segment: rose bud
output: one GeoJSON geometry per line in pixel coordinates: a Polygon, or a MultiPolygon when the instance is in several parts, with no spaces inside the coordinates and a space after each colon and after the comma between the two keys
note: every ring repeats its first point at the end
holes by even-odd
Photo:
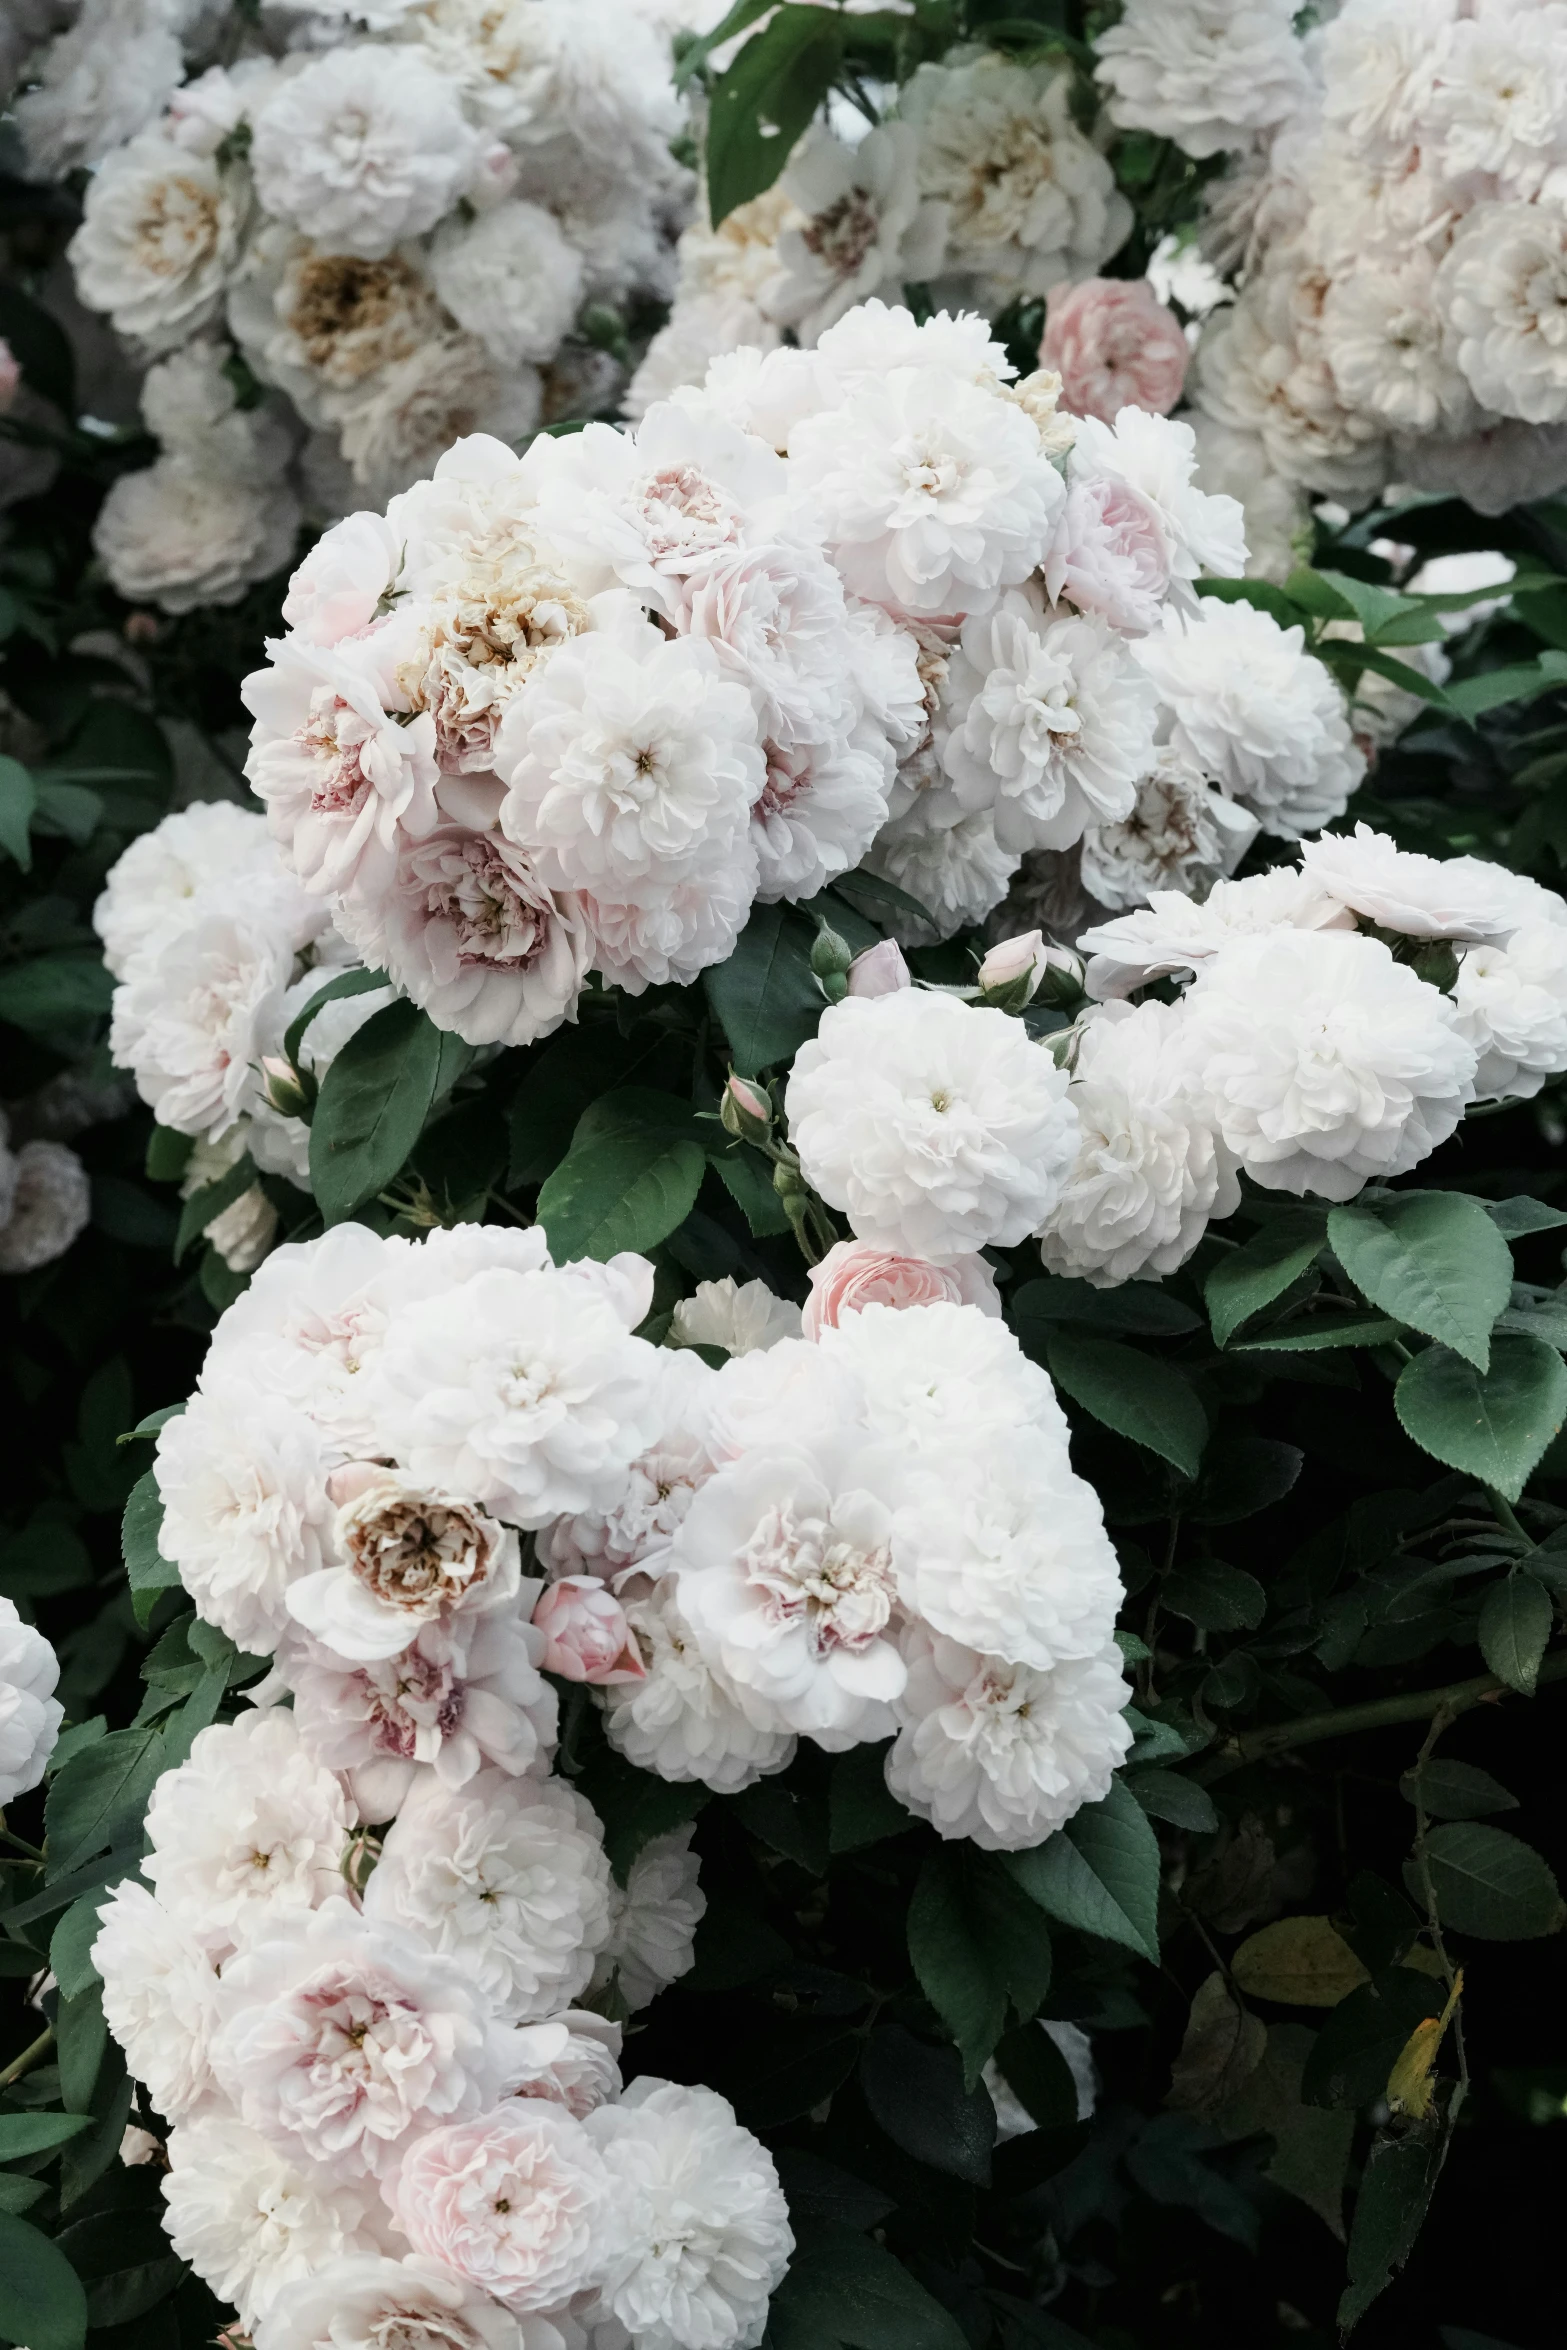
{"type": "Polygon", "coordinates": [[[772,1126],[774,1116],[772,1104],[764,1090],[731,1071],[720,1105],[720,1119],[726,1131],[740,1139],[758,1143],[766,1142],[772,1126]]]}
{"type": "Polygon", "coordinates": [[[600,1686],[644,1680],[645,1668],[622,1607],[606,1585],[591,1577],[565,1577],[547,1586],[534,1609],[532,1621],[546,1636],[542,1668],[565,1679],[600,1686]]]}
{"type": "Polygon", "coordinates": [[[848,995],[869,997],[889,994],[912,985],[911,975],[901,949],[895,941],[887,938],[854,958],[847,972],[848,995]]]}

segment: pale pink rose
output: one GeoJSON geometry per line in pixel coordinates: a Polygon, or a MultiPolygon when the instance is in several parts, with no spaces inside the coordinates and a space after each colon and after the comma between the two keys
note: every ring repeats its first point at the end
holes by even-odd
{"type": "Polygon", "coordinates": [[[13,404],[21,382],[21,369],[8,343],[0,337],[0,415],[7,413],[13,404]]]}
{"type": "Polygon", "coordinates": [[[916,1257],[900,1255],[866,1241],[840,1241],[809,1274],[811,1293],[803,1310],[803,1336],[812,1341],[825,1329],[839,1327],[844,1316],[873,1304],[902,1309],[942,1302],[971,1304],[997,1319],[1003,1313],[992,1271],[982,1256],[969,1254],[940,1265],[916,1257]]]}
{"type": "Polygon", "coordinates": [[[1000,941],[989,949],[978,969],[976,983],[982,991],[1008,988],[1027,979],[1031,998],[1050,959],[1042,932],[1035,930],[1000,941]]]}
{"type": "Polygon", "coordinates": [[[1180,323],[1144,280],[1090,279],[1058,288],[1048,297],[1047,322],[1040,350],[1040,365],[1058,370],[1063,382],[1062,404],[1070,410],[1112,424],[1121,407],[1131,405],[1159,414],[1169,414],[1182,396],[1189,351],[1180,323]]]}
{"type": "Polygon", "coordinates": [[[281,611],[286,625],[313,644],[330,646],[368,626],[392,581],[399,559],[395,535],[382,515],[356,511],[329,529],[308,553],[292,577],[281,611]]]}
{"type": "Polygon", "coordinates": [[[621,1604],[597,1578],[565,1577],[546,1587],[534,1610],[532,1624],[546,1636],[541,1669],[571,1681],[604,1686],[644,1680],[645,1668],[621,1604]]]}
{"type": "Polygon", "coordinates": [[[1146,634],[1158,625],[1171,580],[1165,538],[1156,511],[1138,491],[1112,477],[1080,479],[1072,484],[1041,570],[1053,601],[1065,597],[1080,610],[1097,614],[1113,627],[1130,634],[1146,634]]]}
{"type": "Polygon", "coordinates": [[[852,995],[875,996],[889,994],[912,985],[911,975],[901,949],[895,941],[887,939],[860,954],[851,962],[847,975],[848,994],[852,995]]]}
{"type": "Polygon", "coordinates": [[[393,2215],[416,2249],[516,2313],[557,2307],[590,2283],[603,2258],[602,2240],[609,2214],[609,2178],[596,2148],[580,2122],[556,2103],[520,2098],[473,2121],[431,2130],[410,2147],[399,2172],[385,2187],[393,2215]]]}

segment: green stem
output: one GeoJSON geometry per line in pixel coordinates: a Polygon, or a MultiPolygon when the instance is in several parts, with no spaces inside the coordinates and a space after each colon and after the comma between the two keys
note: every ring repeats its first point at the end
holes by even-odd
{"type": "Polygon", "coordinates": [[[1497,1519],[1505,1530],[1521,1539],[1531,1549],[1535,1546],[1506,1499],[1495,1489],[1488,1486],[1485,1490],[1497,1519]]]}
{"type": "Polygon", "coordinates": [[[47,2029],[0,2073],[0,2090],[7,2089],[24,2076],[48,2051],[55,2041],[53,2027],[47,2029]]]}
{"type": "MultiPolygon", "coordinates": [[[[1327,1738],[1350,1735],[1407,1722],[1428,1719],[1440,1712],[1453,1716],[1491,1700],[1518,1694],[1497,1676],[1489,1674],[1426,1691],[1409,1693],[1315,1714],[1241,1735],[1227,1742],[1206,1768],[1194,1775],[1206,1783],[1250,1762],[1327,1738]]],[[[1537,1676],[1537,1688],[1567,1678],[1567,1650],[1544,1660],[1537,1676]]]]}
{"type": "Polygon", "coordinates": [[[43,1851],[15,1834],[0,1817],[0,1836],[30,1861],[40,1865],[45,1864],[46,1856],[43,1851]]]}

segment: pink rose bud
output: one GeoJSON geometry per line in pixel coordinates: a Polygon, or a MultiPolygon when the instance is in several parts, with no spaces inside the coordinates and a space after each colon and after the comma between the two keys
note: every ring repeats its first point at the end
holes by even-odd
{"type": "Polygon", "coordinates": [[[764,1089],[731,1071],[720,1106],[720,1119],[726,1131],[740,1139],[756,1142],[765,1141],[772,1127],[774,1115],[772,1104],[764,1089]]]}
{"type": "Polygon", "coordinates": [[[340,1510],[355,1501],[378,1478],[386,1474],[383,1465],[370,1459],[349,1462],[332,1471],[328,1477],[326,1487],[328,1498],[340,1510]]]}
{"type": "Polygon", "coordinates": [[[872,1304],[901,1309],[942,1302],[974,1304],[995,1318],[1002,1314],[994,1276],[983,1256],[965,1256],[940,1265],[915,1257],[901,1255],[866,1241],[839,1241],[809,1273],[811,1293],[803,1309],[802,1328],[805,1339],[816,1340],[825,1328],[837,1328],[845,1316],[872,1304]]]}
{"type": "Polygon", "coordinates": [[[13,403],[21,382],[21,369],[7,342],[0,338],[0,415],[8,412],[13,403]]]}
{"type": "Polygon", "coordinates": [[[622,1606],[605,1585],[591,1577],[565,1577],[547,1586],[535,1608],[532,1621],[547,1637],[542,1669],[571,1681],[603,1686],[645,1679],[645,1668],[622,1606]]]}
{"type": "Polygon", "coordinates": [[[1029,996],[1033,993],[1047,964],[1048,953],[1042,932],[1035,930],[997,943],[988,951],[979,968],[976,984],[985,992],[1011,989],[1021,981],[1027,981],[1029,996]]]}
{"type": "Polygon", "coordinates": [[[1189,355],[1185,334],[1173,313],[1159,301],[1148,281],[1091,279],[1057,289],[1047,299],[1047,322],[1039,353],[1040,362],[1061,374],[1063,405],[1080,415],[1092,416],[1112,426],[1121,408],[1129,406],[1167,415],[1181,398],[1189,355]]]}
{"type": "Polygon", "coordinates": [[[889,994],[912,986],[911,975],[901,949],[895,941],[886,939],[857,956],[850,964],[847,976],[848,995],[872,997],[889,994]]]}

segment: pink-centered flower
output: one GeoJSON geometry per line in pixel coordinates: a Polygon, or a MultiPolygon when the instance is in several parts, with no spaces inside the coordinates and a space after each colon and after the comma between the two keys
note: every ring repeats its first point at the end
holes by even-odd
{"type": "Polygon", "coordinates": [[[1061,373],[1063,405],[1079,415],[1095,416],[1109,425],[1125,405],[1167,415],[1181,398],[1189,355],[1184,333],[1173,313],[1161,303],[1146,280],[1111,280],[1095,278],[1059,288],[1049,296],[1045,333],[1040,348],[1040,364],[1061,373]]]}
{"type": "Polygon", "coordinates": [[[603,1583],[594,1578],[568,1576],[548,1586],[535,1607],[532,1624],[546,1636],[542,1668],[568,1680],[601,1686],[643,1680],[647,1673],[621,1604],[603,1583]]]}
{"type": "Polygon", "coordinates": [[[992,1271],[981,1255],[967,1256],[939,1265],[862,1241],[839,1241],[809,1274],[811,1293],[803,1310],[803,1334],[815,1340],[824,1328],[837,1328],[845,1317],[873,1304],[902,1309],[943,1302],[971,1304],[998,1318],[1001,1308],[992,1271]]]}

